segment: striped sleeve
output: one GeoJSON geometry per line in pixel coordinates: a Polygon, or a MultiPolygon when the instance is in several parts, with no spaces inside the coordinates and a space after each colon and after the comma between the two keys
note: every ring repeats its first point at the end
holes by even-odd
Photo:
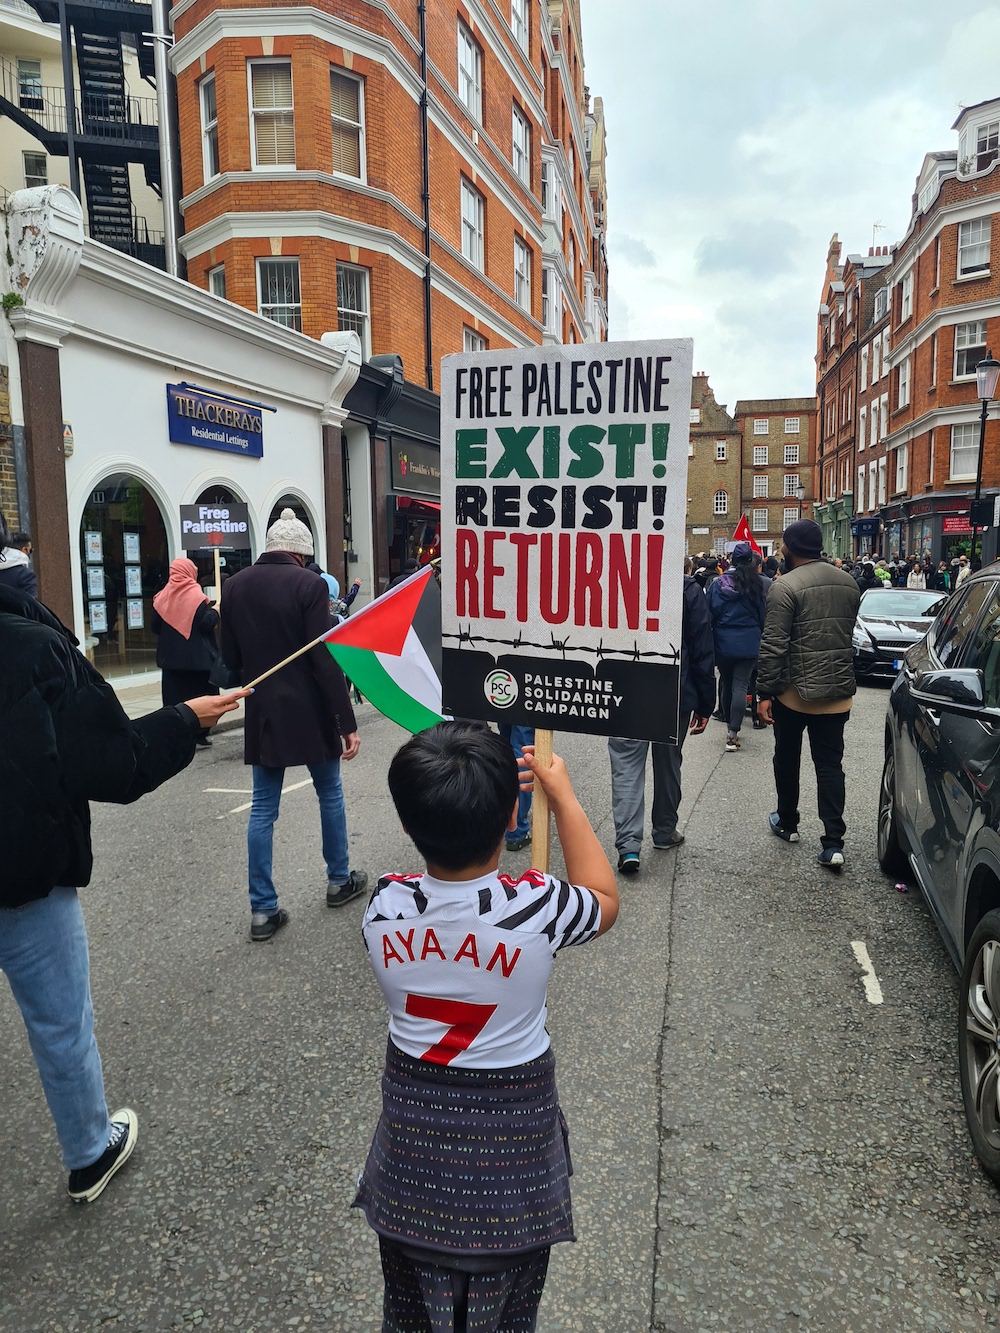
{"type": "Polygon", "coordinates": [[[528,888],[519,883],[516,899],[503,905],[504,914],[493,922],[500,929],[523,930],[545,935],[551,944],[553,953],[565,947],[586,942],[595,937],[600,925],[600,905],[592,890],[546,876],[542,883],[528,888]]]}

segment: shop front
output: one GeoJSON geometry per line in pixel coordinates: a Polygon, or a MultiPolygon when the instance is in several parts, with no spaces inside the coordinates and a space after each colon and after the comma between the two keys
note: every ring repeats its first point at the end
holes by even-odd
{"type": "Polygon", "coordinates": [[[881,525],[878,517],[853,518],[850,525],[854,544],[854,552],[855,558],[872,555],[877,555],[880,549],[881,531],[881,525]]]}
{"type": "MultiPolygon", "coordinates": [[[[8,218],[14,253],[10,286],[26,294],[9,321],[7,355],[13,369],[36,361],[46,375],[35,372],[23,390],[30,486],[27,489],[43,594],[63,617],[75,624],[78,637],[99,670],[135,684],[155,669],[156,637],[152,633],[152,598],[167,583],[170,561],[184,553],[195,561],[201,585],[216,598],[216,559],[222,583],[263,551],[266,528],[283,507],[292,507],[314,534],[318,559],[328,561],[327,516],[332,496],[344,507],[339,429],[347,414],[342,401],[360,371],[360,347],[355,334],[329,334],[320,342],[279,326],[84,238],[78,202],[61,187],[25,192],[21,215],[8,218]],[[56,470],[42,435],[50,417],[59,428],[60,456],[56,470]],[[59,545],[65,543],[65,576],[59,568],[59,545]],[[45,303],[32,299],[37,282],[45,303]]],[[[10,198],[16,216],[21,195],[10,198]]]]}
{"type": "MultiPolygon", "coordinates": [[[[973,535],[970,516],[972,496],[966,492],[929,494],[893,505],[882,510],[882,519],[886,532],[899,530],[899,554],[928,558],[936,565],[942,560],[949,563],[963,555],[971,558],[973,535]]],[[[982,558],[984,565],[997,558],[997,531],[995,525],[977,535],[975,555],[982,558]]],[[[995,492],[986,491],[983,497],[993,503],[995,492]]]]}

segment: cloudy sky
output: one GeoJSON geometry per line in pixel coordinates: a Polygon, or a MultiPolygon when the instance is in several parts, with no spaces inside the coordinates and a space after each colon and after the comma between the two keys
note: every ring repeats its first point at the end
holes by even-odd
{"type": "Polygon", "coordinates": [[[906,233],[914,184],[925,151],[957,146],[951,127],[960,107],[1000,95],[1000,0],[968,0],[960,6],[925,0],[893,4],[843,0],[835,7],[809,0],[581,0],[588,84],[604,100],[609,139],[609,248],[612,338],[693,336],[696,369],[707,371],[718,398],[732,409],[738,397],[798,396],[814,392],[815,323],[829,240],[835,230],[851,253],[876,244],[893,243],[906,233]]]}

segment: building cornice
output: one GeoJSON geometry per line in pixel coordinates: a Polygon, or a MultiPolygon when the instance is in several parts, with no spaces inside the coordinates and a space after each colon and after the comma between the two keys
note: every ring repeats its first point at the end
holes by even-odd
{"type": "Polygon", "coordinates": [[[881,441],[886,451],[908,443],[938,426],[947,426],[979,422],[981,407],[977,399],[970,403],[930,409],[912,421],[896,427],[881,441]]]}
{"type": "Polygon", "coordinates": [[[423,233],[424,219],[390,192],[373,187],[355,179],[328,172],[303,170],[292,173],[278,170],[256,170],[223,172],[181,199],[180,206],[182,213],[228,185],[267,182],[297,183],[304,181],[347,190],[384,203],[398,212],[423,233]]]}
{"type": "Polygon", "coordinates": [[[960,305],[944,306],[928,315],[917,327],[911,330],[895,345],[890,348],[889,368],[893,369],[927,339],[944,328],[973,319],[988,319],[1000,316],[1000,297],[995,296],[981,300],[960,305]]]}

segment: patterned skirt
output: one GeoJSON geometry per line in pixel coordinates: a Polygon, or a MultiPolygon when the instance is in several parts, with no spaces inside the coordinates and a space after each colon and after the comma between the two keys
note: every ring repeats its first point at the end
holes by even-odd
{"type": "Polygon", "coordinates": [[[566,1122],[559,1107],[552,1050],[524,1065],[503,1069],[474,1070],[447,1067],[416,1059],[402,1052],[389,1040],[382,1084],[383,1108],[353,1206],[362,1208],[372,1229],[389,1240],[439,1254],[441,1265],[461,1267],[461,1257],[512,1257],[574,1239],[569,1186],[571,1171],[566,1122]]]}

